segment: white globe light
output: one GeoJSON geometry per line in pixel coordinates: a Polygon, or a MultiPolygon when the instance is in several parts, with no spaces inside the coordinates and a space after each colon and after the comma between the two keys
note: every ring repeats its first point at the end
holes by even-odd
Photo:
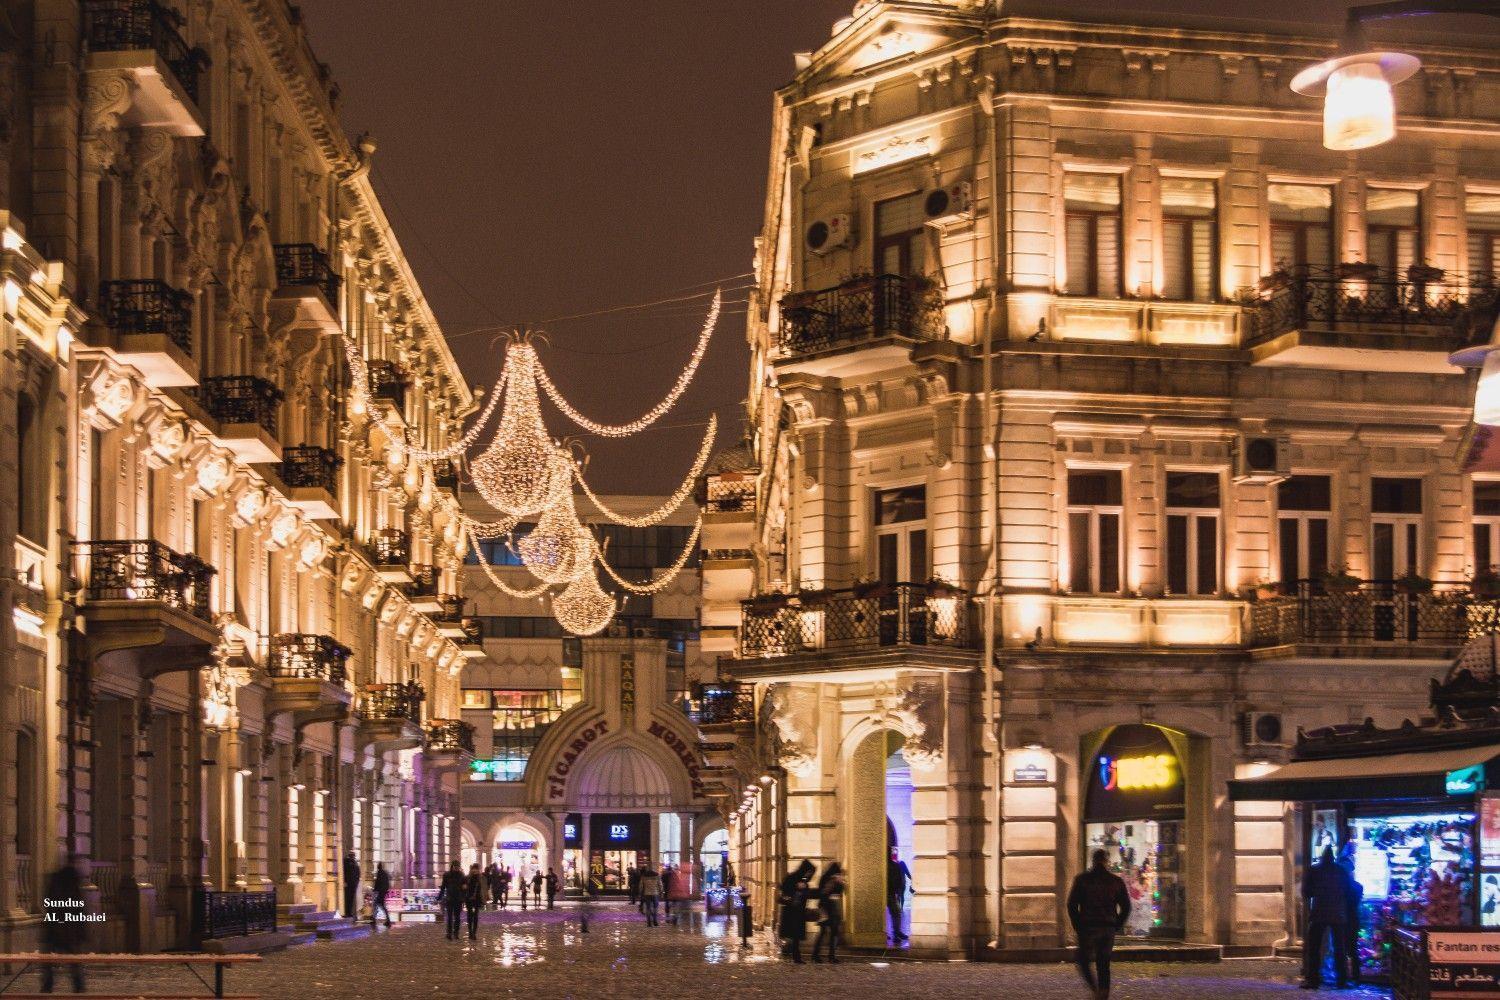
{"type": "Polygon", "coordinates": [[[1324,97],[1324,146],[1333,150],[1346,151],[1364,149],[1390,141],[1396,134],[1394,97],[1392,87],[1410,77],[1421,65],[1419,59],[1402,53],[1365,51],[1338,57],[1304,69],[1291,81],[1291,89],[1300,94],[1324,97]]]}
{"type": "Polygon", "coordinates": [[[1486,353],[1480,375],[1475,397],[1474,412],[1474,421],[1479,424],[1490,426],[1500,426],[1500,348],[1486,353]]]}

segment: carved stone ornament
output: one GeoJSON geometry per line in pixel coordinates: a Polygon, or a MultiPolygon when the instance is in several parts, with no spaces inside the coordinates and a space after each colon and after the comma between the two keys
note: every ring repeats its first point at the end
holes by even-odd
{"type": "Polygon", "coordinates": [[[129,376],[112,370],[105,365],[100,365],[93,377],[88,381],[84,404],[85,413],[96,418],[96,424],[101,423],[110,428],[118,427],[135,404],[137,397],[137,387],[129,376]]]}
{"type": "Polygon", "coordinates": [[[937,767],[943,756],[945,709],[943,686],[940,680],[904,673],[898,680],[898,697],[891,713],[906,734],[903,754],[913,769],[925,771],[937,767]]]}
{"type": "Polygon", "coordinates": [[[818,689],[814,686],[783,684],[773,684],[768,691],[771,718],[780,740],[780,751],[778,763],[790,773],[805,778],[815,771],[818,742],[818,689]]]}

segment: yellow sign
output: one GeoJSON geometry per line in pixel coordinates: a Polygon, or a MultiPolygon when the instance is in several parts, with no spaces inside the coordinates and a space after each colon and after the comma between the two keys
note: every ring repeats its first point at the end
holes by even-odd
{"type": "Polygon", "coordinates": [[[1146,756],[1114,759],[1107,757],[1100,758],[1100,776],[1104,789],[1108,791],[1119,790],[1123,791],[1166,788],[1175,785],[1179,780],[1176,757],[1167,753],[1146,756]]]}

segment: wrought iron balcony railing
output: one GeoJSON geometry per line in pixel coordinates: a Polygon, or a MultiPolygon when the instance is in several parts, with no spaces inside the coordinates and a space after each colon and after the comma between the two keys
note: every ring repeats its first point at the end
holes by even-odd
{"type": "Polygon", "coordinates": [[[278,284],[284,286],[315,286],[322,292],[330,306],[337,308],[341,279],[330,264],[327,254],[315,245],[308,243],[278,244],[273,247],[278,284]]]}
{"type": "Polygon", "coordinates": [[[320,488],[331,493],[337,492],[338,472],[344,461],[333,450],[317,446],[305,445],[284,449],[281,470],[282,481],[290,488],[320,488]]]}
{"type": "Polygon", "coordinates": [[[440,598],[442,609],[436,614],[436,620],[443,623],[454,623],[462,621],[467,603],[463,597],[455,595],[447,595],[440,598]]]}
{"type": "Polygon", "coordinates": [[[412,581],[406,588],[408,596],[414,598],[434,598],[438,596],[440,580],[440,574],[437,567],[429,565],[414,565],[409,568],[412,581]]]}
{"type": "Polygon", "coordinates": [[[85,595],[88,601],[156,601],[210,622],[210,581],[216,570],[193,555],[177,553],[156,540],[102,540],[73,543],[73,552],[87,563],[85,595]]]}
{"type": "Polygon", "coordinates": [[[754,690],[752,685],[724,682],[695,685],[689,717],[699,726],[740,724],[754,722],[754,690]]]}
{"type": "Polygon", "coordinates": [[[406,382],[401,369],[393,362],[379,359],[366,362],[369,390],[373,398],[387,400],[394,403],[398,410],[404,410],[406,382]]]}
{"type": "Polygon", "coordinates": [[[474,726],[460,720],[432,720],[428,727],[427,751],[434,754],[451,753],[465,753],[472,756],[475,752],[474,733],[474,726]]]}
{"type": "Polygon", "coordinates": [[[914,340],[939,340],[945,333],[941,291],[926,278],[889,275],[858,277],[828,290],[788,294],[781,301],[780,347],[784,355],[803,355],[854,342],[896,334],[914,340]]]}
{"type": "Polygon", "coordinates": [[[277,908],[275,891],[228,891],[202,890],[197,893],[198,938],[205,940],[241,936],[253,933],[274,932],[277,927],[277,908]]]}
{"type": "Polygon", "coordinates": [[[1460,647],[1472,638],[1494,632],[1500,624],[1500,598],[1476,595],[1466,587],[1438,585],[1429,590],[1412,590],[1392,581],[1374,581],[1338,586],[1314,579],[1287,584],[1288,593],[1251,603],[1251,645],[1255,647],[1298,644],[1339,645],[1401,644],[1460,647]]]}
{"type": "Polygon", "coordinates": [[[380,566],[406,566],[410,561],[410,540],[407,532],[394,528],[378,529],[371,537],[370,548],[376,564],[380,566]]]}
{"type": "Polygon", "coordinates": [[[203,378],[196,394],[201,405],[221,424],[249,424],[258,425],[274,438],[278,432],[278,416],[283,394],[273,383],[257,376],[234,375],[203,378]]]}
{"type": "Polygon", "coordinates": [[[740,638],[740,658],[773,657],[811,652],[857,650],[890,647],[940,647],[969,648],[968,593],[956,588],[934,585],[898,584],[757,598],[744,602],[740,638]]]}
{"type": "Polygon", "coordinates": [[[752,480],[726,482],[709,479],[703,510],[708,513],[731,513],[754,512],[756,505],[756,483],[752,480]]]}
{"type": "Polygon", "coordinates": [[[1278,271],[1262,281],[1263,296],[1248,309],[1251,342],[1306,328],[1336,331],[1394,327],[1398,333],[1439,338],[1470,336],[1475,314],[1494,314],[1500,295],[1493,280],[1470,281],[1467,276],[1434,269],[1410,269],[1405,277],[1355,263],[1330,270],[1305,267],[1278,271]]]}
{"type": "Polygon", "coordinates": [[[99,290],[100,312],[105,323],[117,334],[162,334],[185,353],[191,356],[193,350],[192,335],[193,296],[156,279],[102,281],[99,290]]]}
{"type": "Polygon", "coordinates": [[[464,633],[460,644],[474,646],[482,644],[483,640],[483,624],[477,617],[464,617],[459,621],[464,633]]]}
{"type": "Polygon", "coordinates": [[[459,483],[459,474],[456,460],[438,460],[433,462],[434,483],[440,489],[457,490],[459,483]]]}
{"type": "Polygon", "coordinates": [[[366,686],[360,712],[367,721],[382,721],[401,720],[415,722],[421,722],[421,705],[425,697],[425,690],[418,682],[399,682],[366,686]]]}
{"type": "Polygon", "coordinates": [[[209,63],[208,57],[201,49],[189,47],[180,33],[181,16],[151,0],[85,0],[85,38],[90,51],[154,51],[169,68],[188,97],[196,103],[199,98],[199,80],[201,72],[209,63]]]}
{"type": "Polygon", "coordinates": [[[302,633],[284,633],[271,637],[266,672],[273,677],[320,680],[335,684],[343,684],[347,675],[347,663],[352,650],[327,636],[302,633]]]}

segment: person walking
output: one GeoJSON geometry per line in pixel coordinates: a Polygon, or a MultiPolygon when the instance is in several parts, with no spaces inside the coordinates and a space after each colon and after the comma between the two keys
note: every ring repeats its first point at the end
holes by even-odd
{"type": "Polygon", "coordinates": [[[658,908],[662,889],[661,877],[648,864],[642,867],[639,876],[639,890],[643,912],[646,917],[646,926],[659,926],[658,908]]]}
{"type": "MultiPolygon", "coordinates": [[[[87,923],[82,919],[86,906],[81,868],[83,855],[74,854],[69,856],[65,864],[49,875],[42,894],[42,902],[45,913],[41,931],[41,950],[48,953],[77,954],[84,951],[87,923]]],[[[53,993],[55,965],[48,963],[41,966],[41,993],[53,993]]],[[[68,965],[74,994],[86,991],[82,965],[68,965]]]]}
{"type": "Polygon", "coordinates": [[[641,872],[637,866],[631,865],[627,870],[627,884],[629,900],[632,905],[637,905],[638,909],[640,904],[640,893],[639,888],[641,872]]]}
{"type": "Polygon", "coordinates": [[[499,866],[492,861],[485,870],[486,882],[490,897],[490,905],[498,909],[500,904],[499,866]]]}
{"type": "Polygon", "coordinates": [[[476,940],[480,914],[485,902],[485,882],[478,862],[471,864],[470,872],[465,882],[464,893],[464,902],[467,913],[468,936],[470,940],[476,940]]]}
{"type": "Polygon", "coordinates": [[[1335,976],[1335,989],[1345,989],[1348,985],[1348,946],[1347,939],[1351,904],[1356,883],[1348,871],[1337,863],[1332,847],[1325,846],[1317,863],[1309,869],[1303,883],[1303,894],[1307,909],[1307,931],[1304,941],[1303,989],[1316,990],[1323,986],[1323,963],[1325,939],[1331,935],[1335,976]]]}
{"type": "Polygon", "coordinates": [[[528,908],[529,892],[529,888],[528,879],[525,873],[524,869],[519,869],[515,874],[515,886],[518,892],[521,909],[524,910],[528,908]]]}
{"type": "Polygon", "coordinates": [[[801,949],[802,943],[806,936],[807,901],[809,896],[811,880],[815,872],[815,867],[811,861],[803,860],[796,869],[792,871],[782,880],[778,895],[778,902],[781,907],[778,922],[778,933],[784,942],[783,957],[790,957],[795,964],[803,964],[801,949]]]}
{"type": "Polygon", "coordinates": [[[839,963],[836,950],[842,930],[843,916],[843,900],[846,882],[841,865],[837,862],[830,862],[819,880],[817,890],[818,905],[820,913],[819,930],[815,939],[812,957],[814,962],[821,962],[823,945],[827,941],[828,962],[839,963]]]}
{"type": "Polygon", "coordinates": [[[893,848],[890,853],[887,868],[887,905],[891,926],[891,936],[893,943],[899,944],[908,940],[908,936],[904,931],[904,917],[906,893],[911,884],[911,875],[907,864],[899,858],[898,852],[893,848]]]}
{"type": "Polygon", "coordinates": [[[503,866],[499,872],[499,905],[502,907],[508,905],[508,899],[509,891],[512,881],[512,874],[509,868],[503,866]]]}
{"type": "Polygon", "coordinates": [[[669,923],[676,923],[673,919],[672,894],[676,881],[676,874],[672,865],[668,864],[662,866],[660,875],[662,884],[662,895],[664,910],[669,923]]]}
{"type": "Polygon", "coordinates": [[[455,941],[459,938],[466,888],[466,879],[461,869],[459,860],[455,859],[441,880],[437,902],[445,915],[446,939],[455,941]]]}
{"type": "Polygon", "coordinates": [[[1108,869],[1108,856],[1106,850],[1098,849],[1093,852],[1090,868],[1075,878],[1067,899],[1067,912],[1078,940],[1076,960],[1080,973],[1097,1000],[1107,1000],[1110,992],[1111,978],[1110,968],[1115,937],[1124,927],[1131,911],[1129,893],[1123,880],[1108,869]]]}
{"type": "Polygon", "coordinates": [[[361,876],[361,868],[354,853],[350,851],[345,854],[342,868],[344,904],[344,915],[351,919],[356,918],[358,893],[361,876]]]}
{"type": "Polygon", "coordinates": [[[547,900],[547,908],[550,910],[555,908],[555,900],[559,887],[559,879],[553,868],[549,867],[545,877],[545,885],[547,900]]]}
{"type": "Polygon", "coordinates": [[[539,867],[533,873],[531,880],[531,885],[534,904],[540,909],[542,887],[544,879],[539,867]]]}
{"type": "Polygon", "coordinates": [[[377,868],[372,881],[372,892],[371,919],[372,925],[376,924],[378,916],[383,913],[386,927],[390,927],[392,923],[388,907],[387,898],[391,888],[391,878],[383,863],[377,863],[377,868]]]}
{"type": "Polygon", "coordinates": [[[1346,841],[1340,849],[1338,856],[1339,864],[1349,876],[1348,886],[1349,890],[1346,944],[1349,978],[1351,985],[1358,986],[1361,981],[1361,970],[1358,949],[1358,932],[1363,894],[1363,886],[1354,878],[1355,866],[1355,846],[1353,841],[1346,841]]]}

